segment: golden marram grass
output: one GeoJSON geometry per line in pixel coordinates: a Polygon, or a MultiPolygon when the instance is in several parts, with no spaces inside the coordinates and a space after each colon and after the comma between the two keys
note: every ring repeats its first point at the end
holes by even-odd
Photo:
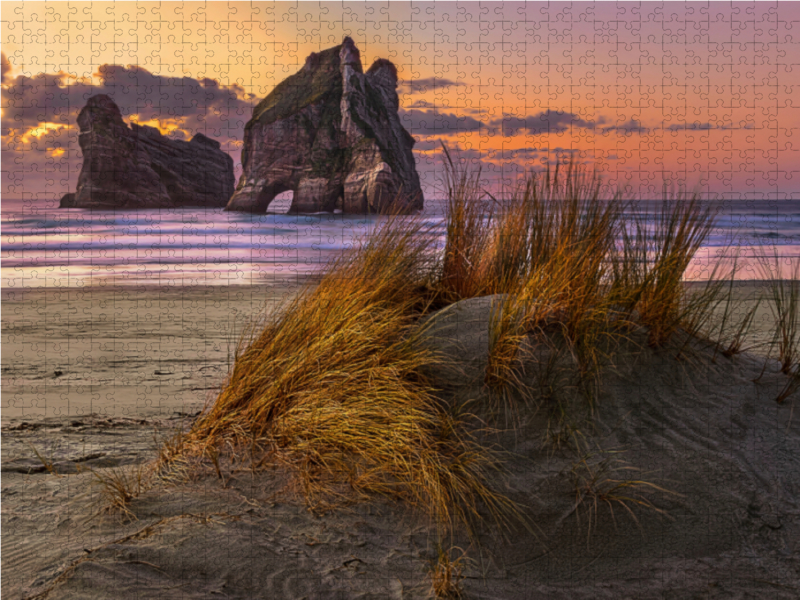
{"type": "MultiPolygon", "coordinates": [[[[552,417],[545,443],[571,445],[579,457],[590,455],[584,432],[570,413],[574,405],[558,399],[557,383],[564,356],[578,372],[578,393],[590,415],[598,399],[604,373],[633,342],[632,330],[645,328],[645,346],[657,349],[677,344],[679,354],[689,346],[687,340],[702,338],[727,357],[740,352],[754,313],[735,319],[729,305],[735,268],[723,274],[717,265],[704,289],[690,293],[684,284],[684,272],[713,229],[714,214],[695,199],[675,196],[650,214],[636,213],[618,194],[603,198],[599,178],[573,166],[529,177],[513,197],[501,203],[482,192],[479,173],[463,168],[446,152],[448,205],[445,247],[437,252],[434,236],[418,218],[393,215],[367,239],[328,266],[321,278],[243,334],[220,394],[177,443],[174,439],[154,467],[164,477],[187,477],[209,463],[225,485],[225,469],[256,470],[279,467],[289,476],[289,489],[301,495],[310,508],[321,512],[378,495],[393,498],[425,512],[437,526],[439,539],[488,515],[499,524],[521,523],[530,528],[520,507],[491,482],[490,474],[502,469],[502,453],[480,442],[482,428],[492,428],[483,409],[449,406],[429,376],[432,370],[450,368],[445,357],[420,342],[426,333],[426,316],[460,300],[498,294],[489,327],[489,348],[483,384],[496,403],[490,414],[513,414],[520,406],[544,407],[552,417]],[[537,373],[525,373],[522,368],[535,346],[548,348],[537,373]],[[722,306],[722,324],[711,317],[722,306]]],[[[658,510],[646,495],[670,490],[657,482],[607,475],[610,491],[592,484],[598,475],[579,460],[574,473],[576,505],[592,503],[589,534],[600,504],[619,505],[634,517],[634,508],[658,510]]],[[[775,281],[776,346],[789,371],[797,351],[795,289],[775,281]]],[[[434,565],[431,578],[438,595],[457,594],[452,563],[434,565]]]]}

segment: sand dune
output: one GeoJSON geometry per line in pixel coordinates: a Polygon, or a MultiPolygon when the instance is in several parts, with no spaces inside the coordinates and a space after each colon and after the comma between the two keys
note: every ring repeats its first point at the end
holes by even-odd
{"type": "MultiPolygon", "coordinates": [[[[279,493],[285,480],[282,472],[236,472],[234,465],[224,463],[225,486],[212,470],[180,485],[154,487],[132,502],[133,522],[99,514],[88,468],[104,472],[143,463],[154,456],[155,439],[189,423],[205,392],[188,386],[215,388],[225,371],[226,315],[259,307],[264,290],[226,299],[213,289],[193,303],[190,294],[93,299],[54,300],[48,311],[4,299],[4,365],[14,369],[3,381],[3,597],[94,598],[118,597],[203,598],[420,598],[429,595],[429,562],[435,559],[436,533],[420,515],[381,500],[318,516],[309,512],[296,496],[279,493]],[[55,345],[81,328],[91,332],[104,313],[118,319],[103,341],[77,337],[84,361],[73,362],[73,346],[58,368],[87,379],[114,356],[108,383],[98,383],[101,399],[122,393],[111,407],[93,403],[72,414],[74,391],[66,393],[68,415],[8,410],[8,390],[24,404],[42,391],[25,391],[36,372],[46,376],[55,345]],[[189,378],[150,388],[159,406],[143,403],[137,373],[161,368],[178,365],[189,378]],[[7,346],[9,321],[31,347],[7,346]],[[160,334],[146,324],[148,313],[165,322],[160,334]],[[35,446],[59,475],[51,474],[30,449],[35,446]],[[140,413],[124,419],[120,408],[140,413]]],[[[463,587],[467,598],[794,598],[800,594],[800,423],[790,415],[797,393],[780,406],[773,400],[787,380],[771,362],[759,383],[755,383],[765,359],[751,353],[725,359],[700,342],[690,342],[676,360],[676,346],[654,351],[646,346],[643,332],[632,332],[630,344],[618,349],[614,368],[605,368],[594,417],[585,420],[575,407],[573,425],[582,432],[585,452],[543,443],[550,419],[547,405],[518,407],[511,418],[487,411],[494,403],[481,384],[491,299],[477,298],[456,304],[435,315],[427,342],[458,362],[462,374],[436,373],[445,402],[476,401],[475,410],[499,430],[479,435],[502,452],[507,472],[494,482],[523,507],[528,522],[503,533],[487,519],[471,540],[462,534],[447,542],[467,550],[463,587]],[[643,485],[612,491],[616,481],[643,480],[667,491],[643,485]],[[632,514],[611,496],[627,497],[632,514]],[[576,489],[587,494],[576,508],[576,489]]],[[[546,353],[535,348],[525,366],[525,379],[534,387],[546,353]]],[[[558,387],[570,407],[571,376],[567,368],[558,387]]],[[[736,289],[747,299],[759,287],[736,289]]]]}

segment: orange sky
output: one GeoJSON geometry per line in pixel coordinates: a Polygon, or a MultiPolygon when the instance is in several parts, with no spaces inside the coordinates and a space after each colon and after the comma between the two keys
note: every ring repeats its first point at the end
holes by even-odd
{"type": "Polygon", "coordinates": [[[648,4],[622,3],[349,3],[2,3],[3,92],[2,96],[3,192],[12,196],[53,197],[74,189],[81,163],[74,119],[89,94],[110,93],[128,119],[154,124],[180,138],[201,130],[220,140],[237,162],[242,132],[252,105],[300,67],[309,53],[333,46],[350,34],[360,49],[366,67],[377,57],[389,58],[397,65],[400,78],[401,119],[418,142],[415,153],[427,197],[436,193],[440,140],[459,150],[463,159],[482,165],[489,185],[500,189],[524,171],[571,152],[582,162],[602,168],[610,185],[630,185],[632,194],[657,194],[665,177],[722,197],[800,197],[800,101],[795,99],[800,83],[800,5],[793,3],[648,4]]]}

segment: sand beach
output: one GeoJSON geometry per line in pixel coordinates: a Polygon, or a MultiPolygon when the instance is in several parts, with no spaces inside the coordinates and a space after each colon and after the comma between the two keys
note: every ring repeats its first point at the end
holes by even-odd
{"type": "MultiPolygon", "coordinates": [[[[223,482],[211,472],[173,486],[159,485],[131,502],[131,520],[98,513],[99,491],[94,474],[134,468],[154,459],[159,441],[189,424],[222,383],[235,340],[246,323],[298,290],[298,284],[281,286],[3,291],[2,504],[3,596],[8,598],[205,597],[360,598],[421,598],[430,595],[429,575],[440,541],[433,526],[417,512],[383,499],[326,512],[309,511],[298,498],[283,492],[280,472],[237,472],[234,465],[223,466],[223,482]]],[[[796,545],[800,535],[800,419],[790,417],[796,394],[780,406],[773,400],[786,380],[771,363],[760,383],[752,383],[765,363],[757,350],[730,358],[714,357],[700,344],[692,361],[678,360],[668,352],[639,352],[607,379],[591,439],[595,451],[616,461],[604,478],[621,477],[629,466],[659,488],[630,491],[659,509],[586,501],[576,508],[574,483],[603,461],[541,448],[547,418],[538,412],[522,413],[513,432],[499,427],[489,443],[507,451],[506,475],[496,480],[524,509],[532,527],[503,532],[487,524],[471,539],[458,533],[448,541],[464,551],[462,588],[468,598],[797,597],[800,568],[796,545]]],[[[429,343],[454,356],[467,373],[479,373],[485,361],[490,299],[475,298],[446,309],[430,332],[429,343]]],[[[481,399],[486,392],[471,379],[441,374],[440,385],[452,397],[481,399]]],[[[734,290],[743,307],[764,291],[763,282],[741,282],[734,290]]],[[[766,304],[755,320],[753,344],[769,337],[771,321],[766,304]]]]}
{"type": "MultiPolygon", "coordinates": [[[[196,412],[219,387],[242,329],[298,292],[308,279],[293,278],[262,285],[174,287],[168,286],[89,287],[82,289],[3,289],[2,294],[2,355],[3,373],[2,416],[4,428],[60,416],[69,417],[96,414],[112,417],[165,417],[196,412]]],[[[773,321],[767,303],[760,304],[749,343],[757,354],[772,334],[773,321]]],[[[736,283],[734,299],[742,312],[766,292],[764,281],[741,281],[736,283]]],[[[687,283],[689,289],[701,289],[704,283],[687,283]]]]}

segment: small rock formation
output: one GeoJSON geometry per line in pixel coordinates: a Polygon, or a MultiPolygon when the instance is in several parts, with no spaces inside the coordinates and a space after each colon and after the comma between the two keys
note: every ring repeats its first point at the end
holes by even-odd
{"type": "Polygon", "coordinates": [[[403,127],[398,116],[397,71],[392,63],[383,59],[376,60],[365,75],[362,69],[359,52],[351,38],[346,37],[341,45],[309,56],[301,70],[282,82],[254,108],[253,116],[246,126],[242,156],[243,174],[225,210],[263,213],[277,194],[290,190],[294,193],[290,212],[296,213],[341,210],[345,213],[382,213],[397,199],[401,212],[411,212],[423,208],[423,198],[412,152],[414,139],[403,127]]]}
{"type": "Polygon", "coordinates": [[[83,153],[83,163],[76,190],[62,197],[60,208],[132,209],[143,208],[167,208],[187,206],[210,207],[224,207],[232,194],[235,183],[232,158],[220,149],[220,143],[198,133],[188,142],[173,140],[163,136],[156,128],[125,123],[118,107],[108,95],[97,95],[90,98],[78,117],[80,130],[79,143],[83,153]]]}

